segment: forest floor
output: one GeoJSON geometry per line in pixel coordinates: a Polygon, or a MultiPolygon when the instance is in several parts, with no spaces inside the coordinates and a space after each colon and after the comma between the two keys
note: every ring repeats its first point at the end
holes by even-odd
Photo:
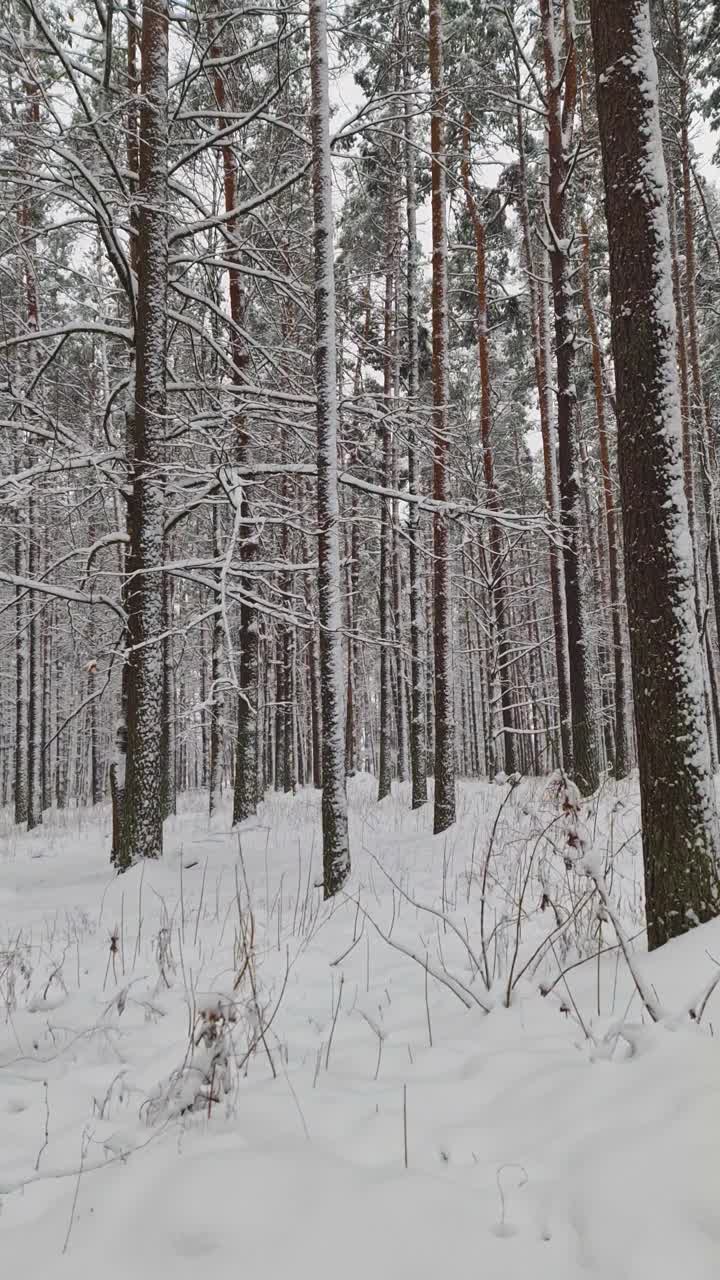
{"type": "Polygon", "coordinates": [[[614,907],[633,941],[638,972],[663,1010],[659,1022],[647,1017],[609,921],[599,924],[585,876],[565,866],[556,799],[543,783],[461,785],[458,823],[444,838],[431,836],[431,809],[409,813],[404,787],[378,806],[371,778],[350,782],[353,872],[342,900],[322,902],[318,795],[270,798],[239,839],[224,808],[210,828],[198,796],[168,823],[165,858],[115,878],[109,870],[108,812],[49,814],[44,829],[28,835],[0,827],[0,1264],[3,1274],[28,1280],[97,1277],[107,1280],[188,1280],[205,1271],[218,1280],[246,1274],[257,1280],[428,1280],[451,1275],[495,1279],[716,1280],[720,1267],[720,986],[702,1003],[720,963],[720,921],[696,930],[651,956],[644,955],[637,796],[632,784],[605,789],[587,820],[587,837],[606,862],[614,907]]]}

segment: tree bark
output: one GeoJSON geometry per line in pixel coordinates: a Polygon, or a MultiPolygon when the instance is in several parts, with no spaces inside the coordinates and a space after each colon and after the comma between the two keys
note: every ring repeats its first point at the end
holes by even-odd
{"type": "MultiPolygon", "coordinates": [[[[541,254],[539,287],[532,241],[528,198],[526,153],[521,101],[520,59],[516,48],[514,56],[516,107],[516,131],[518,155],[520,220],[527,271],[530,318],[543,452],[545,495],[548,514],[555,525],[559,524],[557,465],[551,407],[548,301],[548,290],[546,281],[547,257],[544,248],[541,254]]],[[[560,766],[572,772],[572,740],[569,662],[563,562],[561,549],[551,540],[549,547],[549,564],[560,731],[560,766]]]]}
{"type": "MultiPolygon", "coordinates": [[[[252,580],[241,577],[239,585],[242,596],[239,611],[237,679],[238,683],[237,718],[237,736],[233,801],[233,824],[240,822],[256,813],[258,783],[257,750],[258,626],[256,612],[244,596],[253,591],[252,580]]],[[[227,271],[231,323],[230,352],[232,359],[232,381],[237,390],[244,384],[247,356],[240,333],[245,317],[245,307],[240,270],[233,264],[227,271]]],[[[237,163],[232,142],[228,140],[221,147],[223,170],[223,189],[226,217],[227,257],[234,263],[238,254],[238,221],[233,212],[237,204],[237,163]]],[[[244,488],[240,496],[241,540],[239,549],[241,561],[252,561],[255,546],[250,529],[251,510],[248,497],[244,488]]],[[[234,460],[241,465],[247,461],[249,443],[245,418],[241,411],[236,414],[234,460]]],[[[213,74],[213,90],[218,110],[224,114],[228,106],[228,93],[222,68],[216,65],[213,74]]],[[[218,17],[213,13],[209,23],[213,38],[210,57],[222,63],[224,46],[214,35],[218,17]]],[[[217,130],[222,133],[230,124],[221,113],[217,130]]]]}
{"type": "Polygon", "coordinates": [[[491,514],[488,523],[488,537],[490,552],[489,590],[494,619],[497,644],[497,662],[503,732],[504,768],[507,773],[515,773],[517,766],[512,707],[513,703],[510,666],[511,657],[508,639],[508,610],[506,596],[505,567],[503,563],[501,530],[495,515],[499,510],[499,496],[496,479],[492,435],[492,416],[486,270],[486,229],[479,213],[472,187],[470,152],[470,112],[464,117],[462,177],[466,206],[473,230],[475,246],[475,276],[477,311],[477,339],[480,380],[480,430],[483,455],[483,470],[487,505],[491,514]]]}
{"type": "Polygon", "coordinates": [[[309,12],[310,25],[312,170],[314,227],[315,376],[317,403],[317,490],[320,638],[320,675],[322,714],[322,783],[323,885],[325,899],[337,894],[346,879],[350,868],[342,712],[342,689],[343,685],[340,544],[337,441],[338,420],[335,321],[334,239],[332,205],[332,173],[329,130],[329,102],[326,0],[311,0],[309,12]]]}
{"type": "MultiPolygon", "coordinates": [[[[418,266],[417,203],[413,119],[410,106],[411,77],[408,43],[407,13],[403,5],[404,99],[404,153],[406,200],[407,242],[406,316],[407,320],[408,399],[407,449],[408,465],[408,487],[413,492],[417,491],[418,473],[414,416],[417,412],[420,387],[418,337],[418,266]]],[[[416,504],[410,504],[408,516],[408,561],[410,608],[410,727],[411,807],[416,810],[427,802],[427,780],[424,655],[423,635],[424,629],[423,581],[421,561],[419,515],[416,504]]]]}
{"type": "Polygon", "coordinates": [[[141,857],[161,857],[163,845],[162,793],[163,644],[164,596],[162,568],[164,495],[163,475],[166,410],[167,287],[168,283],[168,110],[168,0],[145,1],[142,8],[139,174],[137,197],[138,255],[138,284],[134,410],[132,420],[132,491],[129,504],[129,564],[133,570],[127,591],[129,655],[126,779],[118,864],[122,870],[141,857]]]}
{"type": "MultiPolygon", "coordinates": [[[[448,311],[446,177],[445,113],[447,101],[444,81],[442,0],[429,0],[429,55],[431,92],[432,308],[433,424],[433,498],[446,502],[448,495],[449,423],[448,311]]],[[[452,606],[450,564],[450,535],[447,515],[437,510],[433,517],[433,617],[435,717],[435,762],[434,833],[439,834],[452,825],[456,817],[455,776],[455,724],[452,649],[452,606]]]]}
{"type": "Polygon", "coordinates": [[[581,274],[583,303],[590,339],[604,510],[608,552],[608,572],[611,616],[614,684],[614,772],[617,779],[627,775],[630,765],[626,707],[627,701],[627,687],[621,617],[622,601],[620,575],[620,538],[615,507],[605,406],[606,402],[603,377],[601,345],[592,297],[590,278],[590,245],[588,227],[582,223],[582,255],[581,274]]]}
{"type": "Polygon", "coordinates": [[[573,0],[566,0],[564,8],[565,37],[562,52],[554,0],[541,0],[548,122],[549,190],[545,221],[549,241],[555,325],[555,352],[557,384],[560,502],[572,711],[573,775],[583,794],[593,793],[599,782],[596,711],[588,645],[588,622],[581,561],[581,522],[579,486],[580,468],[575,377],[575,321],[573,276],[570,259],[571,237],[568,221],[568,186],[572,173],[573,123],[577,85],[573,0]]]}
{"type": "Polygon", "coordinates": [[[683,472],[681,410],[678,383],[666,177],[659,119],[657,76],[647,0],[592,0],[591,12],[609,237],[613,348],[616,372],[619,464],[622,495],[626,583],[639,760],[648,943],[653,948],[717,913],[717,836],[707,735],[703,711],[701,651],[695,616],[693,573],[683,472]]]}

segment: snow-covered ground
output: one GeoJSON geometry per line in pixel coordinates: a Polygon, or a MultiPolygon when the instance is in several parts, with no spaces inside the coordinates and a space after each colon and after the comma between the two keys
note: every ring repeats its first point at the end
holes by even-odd
{"type": "Polygon", "coordinates": [[[612,900],[637,953],[638,974],[663,1009],[659,1023],[647,1017],[609,921],[599,923],[583,875],[566,867],[557,800],[541,783],[462,786],[457,826],[445,837],[430,836],[431,810],[409,813],[403,791],[377,806],[371,778],[351,783],[353,871],[344,899],[324,905],[320,889],[319,804],[315,793],[271,798],[238,842],[224,811],[210,830],[199,796],[168,827],[165,859],[114,878],[108,864],[108,813],[57,815],[31,836],[0,829],[0,1264],[3,1277],[151,1280],[250,1275],[256,1280],[419,1280],[476,1275],[491,1279],[715,1280],[720,1273],[720,986],[702,1003],[720,963],[720,922],[699,929],[650,957],[643,955],[637,800],[632,786],[604,792],[585,829],[608,868],[612,900]]]}

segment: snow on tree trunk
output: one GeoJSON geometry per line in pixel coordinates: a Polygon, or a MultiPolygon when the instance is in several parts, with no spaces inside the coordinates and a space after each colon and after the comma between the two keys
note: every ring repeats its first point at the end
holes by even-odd
{"type": "MultiPolygon", "coordinates": [[[[516,126],[519,178],[519,209],[526,266],[534,364],[542,439],[546,504],[550,518],[557,523],[559,515],[557,484],[557,465],[552,423],[548,311],[546,273],[546,252],[542,249],[539,269],[540,281],[536,279],[536,261],[532,242],[527,184],[527,166],[521,92],[520,60],[516,49],[514,57],[516,104],[516,126]]],[[[567,624],[562,553],[552,540],[549,545],[549,560],[554,642],[560,725],[560,764],[569,769],[572,759],[571,711],[569,685],[569,660],[567,640],[567,624]]]]}
{"type": "MultiPolygon", "coordinates": [[[[692,401],[688,396],[683,407],[686,411],[684,416],[686,463],[686,494],[689,470],[695,465],[695,441],[699,441],[700,475],[705,519],[704,532],[712,586],[708,603],[713,605],[716,635],[720,639],[720,548],[716,513],[715,470],[712,463],[712,427],[701,367],[696,280],[695,219],[692,194],[690,129],[691,113],[688,56],[683,20],[678,0],[673,0],[672,25],[674,40],[674,72],[678,79],[679,135],[678,139],[682,181],[682,198],[687,330],[686,357],[689,361],[692,378],[692,401]]],[[[716,736],[720,731],[716,710],[717,704],[717,650],[711,639],[711,628],[706,625],[707,677],[712,697],[706,699],[711,752],[717,768],[716,736]]],[[[698,596],[698,618],[703,616],[702,588],[698,591],[698,557],[696,553],[696,589],[698,596]]],[[[691,533],[698,532],[693,509],[689,512],[691,533]]],[[[675,296],[682,299],[679,284],[675,296]]]]}
{"type": "Polygon", "coordinates": [[[640,776],[648,940],[651,949],[717,914],[717,833],[703,704],[701,651],[695,616],[692,552],[683,479],[682,423],[676,360],[676,322],[673,298],[666,176],[659,119],[657,76],[647,0],[592,0],[591,12],[609,236],[613,342],[618,418],[618,445],[625,551],[625,570],[640,776]]]}
{"type": "MultiPolygon", "coordinates": [[[[43,708],[43,677],[42,596],[30,590],[27,599],[26,623],[28,635],[27,662],[27,772],[25,802],[28,831],[42,822],[43,708]]],[[[23,245],[24,287],[27,330],[36,333],[41,329],[36,271],[35,232],[38,215],[31,189],[26,189],[17,210],[18,227],[23,245]]],[[[23,91],[25,96],[23,116],[27,132],[17,154],[22,170],[31,167],[29,146],[40,124],[40,95],[34,69],[35,59],[30,49],[35,27],[28,13],[24,18],[22,42],[29,50],[24,59],[23,91]]],[[[40,577],[41,565],[39,504],[35,490],[32,486],[27,497],[26,518],[27,549],[26,553],[28,578],[40,577]]],[[[37,346],[33,344],[24,370],[29,388],[34,385],[39,360],[37,346]]],[[[34,461],[33,437],[28,434],[26,448],[26,466],[34,461]]]]}
{"type": "MultiPolygon", "coordinates": [[[[27,795],[28,699],[28,685],[26,639],[26,592],[18,586],[15,592],[15,748],[14,771],[14,819],[17,824],[25,822],[28,816],[27,795]]],[[[14,549],[14,569],[17,576],[24,576],[25,560],[22,536],[17,528],[13,535],[14,549]]]]}
{"type": "Polygon", "coordinates": [[[561,55],[559,28],[560,17],[553,0],[541,0],[543,43],[547,91],[549,182],[546,224],[549,241],[555,327],[560,498],[572,713],[573,775],[583,794],[594,792],[599,782],[597,734],[597,710],[594,697],[588,629],[588,614],[581,558],[580,467],[575,369],[575,285],[570,256],[572,240],[568,223],[568,186],[573,170],[572,150],[577,77],[572,0],[566,0],[564,7],[565,38],[561,55]]]}
{"type": "MultiPolygon", "coordinates": [[[[383,499],[381,503],[379,586],[380,664],[379,693],[380,703],[378,801],[390,795],[393,771],[392,764],[392,709],[393,705],[391,635],[392,629],[391,606],[391,575],[392,539],[391,510],[389,500],[383,499]]],[[[392,484],[392,459],[393,445],[390,421],[393,410],[393,377],[392,354],[394,278],[394,248],[397,230],[395,223],[395,201],[388,198],[385,229],[387,262],[385,272],[383,386],[385,413],[382,430],[382,485],[390,488],[392,484]]]]}
{"type": "MultiPolygon", "coordinates": [[[[433,498],[446,502],[448,493],[449,416],[447,219],[446,202],[446,152],[444,119],[447,103],[444,81],[442,0],[431,0],[429,11],[429,56],[432,100],[431,117],[432,304],[433,426],[433,498]]],[[[438,510],[433,517],[433,611],[435,722],[435,768],[434,833],[441,833],[454,823],[456,814],[455,779],[455,726],[452,657],[452,605],[450,567],[450,537],[447,515],[438,510]]]]}
{"type": "Polygon", "coordinates": [[[332,204],[332,174],[329,131],[329,104],[326,0],[310,0],[312,174],[314,226],[315,378],[317,402],[317,491],[320,639],[320,678],[322,717],[322,812],[324,897],[332,897],[342,886],[350,869],[346,789],[344,769],[342,627],[337,444],[338,419],[335,326],[334,242],[332,204]]]}
{"type": "MultiPolygon", "coordinates": [[[[28,633],[29,637],[28,658],[28,702],[27,825],[29,830],[42,823],[43,695],[43,662],[40,595],[30,592],[28,603],[28,633]]],[[[39,543],[40,533],[37,501],[31,492],[28,503],[28,576],[32,579],[41,577],[41,560],[39,543]]]]}
{"type": "MultiPolygon", "coordinates": [[[[237,734],[233,799],[233,824],[256,814],[258,793],[257,726],[258,652],[258,634],[257,615],[248,598],[253,592],[252,579],[242,578],[239,584],[243,596],[239,609],[237,734]]],[[[245,319],[245,302],[240,271],[236,265],[238,250],[238,221],[233,212],[237,205],[237,161],[231,140],[222,145],[224,205],[227,217],[225,231],[229,244],[225,254],[234,265],[228,267],[228,290],[232,325],[230,348],[232,359],[232,381],[238,393],[246,377],[247,355],[240,332],[245,319]]],[[[216,63],[213,74],[213,91],[220,115],[217,122],[218,133],[227,135],[228,121],[223,113],[234,105],[228,102],[228,89],[221,65],[226,52],[218,34],[219,20],[217,10],[222,6],[215,6],[208,22],[211,40],[210,57],[216,63]]],[[[247,493],[243,488],[241,506],[243,540],[240,546],[240,559],[246,563],[253,559],[255,548],[250,526],[251,511],[247,493]]],[[[248,459],[248,438],[244,412],[240,409],[235,418],[235,461],[243,465],[248,459]]]]}
{"type": "Polygon", "coordinates": [[[496,481],[492,435],[492,414],[486,268],[486,230],[479,213],[472,187],[470,144],[470,129],[471,115],[469,111],[464,116],[462,173],[465,201],[475,240],[475,274],[477,313],[477,339],[480,382],[480,426],[486,499],[491,515],[488,525],[488,537],[490,553],[490,594],[497,641],[497,667],[503,729],[504,767],[507,773],[515,773],[517,766],[512,708],[514,700],[511,682],[511,657],[508,635],[509,626],[504,558],[500,526],[494,515],[499,509],[499,495],[496,481]]]}
{"type": "Polygon", "coordinates": [[[164,442],[166,419],[166,346],[168,263],[167,164],[168,13],[166,0],[143,3],[141,42],[140,168],[137,193],[138,277],[136,332],[135,398],[132,420],[132,491],[128,507],[129,557],[130,578],[127,591],[129,655],[126,776],[118,865],[125,868],[141,857],[157,857],[162,855],[162,730],[164,678],[163,644],[164,594],[162,573],[164,500],[163,485],[164,442]]]}
{"type": "Polygon", "coordinates": [[[318,654],[319,646],[317,633],[313,630],[309,638],[308,648],[309,682],[311,709],[312,767],[313,786],[318,790],[322,787],[322,771],[323,767],[320,678],[318,654]]]}
{"type": "Polygon", "coordinates": [[[624,777],[629,771],[630,761],[626,711],[627,697],[624,648],[622,630],[622,603],[620,569],[620,540],[614,494],[605,406],[606,402],[602,364],[602,351],[590,284],[590,242],[587,227],[583,222],[582,231],[582,260],[581,273],[583,305],[590,336],[604,510],[608,552],[608,567],[612,636],[614,687],[614,770],[616,779],[624,777]]]}
{"type": "MultiPolygon", "coordinates": [[[[417,204],[413,118],[410,95],[412,87],[406,6],[402,7],[403,34],[404,138],[407,238],[407,300],[408,425],[407,430],[408,486],[411,492],[417,492],[418,472],[414,417],[418,409],[419,379],[418,322],[419,303],[418,272],[417,204]]],[[[427,802],[424,660],[424,621],[419,516],[416,504],[409,504],[408,523],[408,553],[410,625],[410,760],[412,786],[411,807],[416,810],[427,802]]]]}
{"type": "Polygon", "coordinates": [[[172,630],[174,622],[174,613],[172,580],[164,574],[163,672],[162,761],[162,807],[163,819],[177,812],[176,728],[175,719],[175,676],[174,651],[172,630]]]}
{"type": "MultiPolygon", "coordinates": [[[[126,17],[127,23],[126,51],[127,67],[126,147],[130,204],[128,215],[130,231],[128,251],[132,295],[129,299],[131,316],[136,319],[136,288],[138,273],[138,224],[137,185],[139,169],[138,102],[139,84],[139,38],[135,0],[128,0],[126,17]]],[[[124,656],[121,677],[119,717],[115,727],[112,756],[109,771],[112,817],[112,828],[110,860],[113,865],[120,866],[124,813],[128,735],[127,726],[128,696],[130,676],[129,661],[129,634],[127,626],[121,640],[124,656]]],[[[127,613],[129,579],[129,568],[132,560],[131,549],[120,546],[118,550],[118,569],[121,582],[121,599],[127,613]]],[[[126,411],[126,443],[128,458],[132,462],[134,409],[129,396],[130,403],[126,411]]],[[[126,528],[129,533],[129,506],[121,513],[126,528]]]]}
{"type": "MultiPolygon", "coordinates": [[[[223,648],[222,591],[219,569],[216,573],[217,588],[214,594],[214,601],[218,611],[212,618],[210,638],[210,691],[207,699],[209,712],[208,812],[211,819],[218,806],[222,774],[222,725],[224,710],[224,702],[222,690],[223,664],[223,648]]],[[[214,504],[212,511],[213,541],[213,554],[217,562],[221,557],[219,508],[214,504]]]]}

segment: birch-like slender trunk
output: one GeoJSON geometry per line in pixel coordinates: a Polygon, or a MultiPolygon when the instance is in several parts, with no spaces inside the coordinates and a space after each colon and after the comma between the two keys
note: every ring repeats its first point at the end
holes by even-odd
{"type": "Polygon", "coordinates": [[[332,202],[332,172],[329,127],[329,83],[326,0],[311,0],[310,9],[312,179],[314,224],[315,379],[317,402],[317,491],[320,639],[320,674],[322,717],[322,782],[323,885],[325,899],[335,895],[342,886],[350,870],[346,787],[344,765],[342,625],[340,550],[340,518],[338,492],[338,418],[335,325],[334,240],[332,202]]]}

